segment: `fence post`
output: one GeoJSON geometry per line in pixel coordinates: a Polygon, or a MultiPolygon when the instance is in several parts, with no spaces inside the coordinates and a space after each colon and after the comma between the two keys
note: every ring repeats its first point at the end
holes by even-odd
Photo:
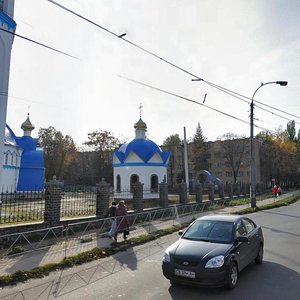
{"type": "Polygon", "coordinates": [[[208,187],[209,200],[212,202],[214,201],[214,184],[210,183],[208,187]]]}
{"type": "Polygon", "coordinates": [[[160,205],[164,208],[168,207],[168,185],[165,180],[159,184],[159,193],[160,205]]]}
{"type": "Polygon", "coordinates": [[[219,187],[219,197],[222,199],[224,199],[224,187],[222,183],[219,187]]]}
{"type": "Polygon", "coordinates": [[[141,182],[137,182],[137,183],[133,185],[133,207],[134,211],[138,212],[142,212],[143,210],[143,185],[141,182]]]}
{"type": "Polygon", "coordinates": [[[197,180],[195,187],[196,202],[198,203],[202,203],[203,199],[203,193],[202,184],[198,181],[197,180]]]}
{"type": "Polygon", "coordinates": [[[107,183],[106,182],[104,178],[102,178],[101,182],[97,184],[96,185],[96,217],[102,219],[100,218],[104,218],[108,211],[109,205],[110,189],[110,185],[107,183]]]}
{"type": "Polygon", "coordinates": [[[187,202],[187,184],[185,182],[181,182],[183,183],[180,183],[179,188],[179,200],[180,204],[187,204],[188,200],[187,202]]]}
{"type": "Polygon", "coordinates": [[[56,176],[53,176],[53,179],[45,184],[45,202],[44,221],[49,227],[53,227],[59,225],[60,221],[61,207],[62,189],[63,183],[64,182],[56,180],[56,176]]]}

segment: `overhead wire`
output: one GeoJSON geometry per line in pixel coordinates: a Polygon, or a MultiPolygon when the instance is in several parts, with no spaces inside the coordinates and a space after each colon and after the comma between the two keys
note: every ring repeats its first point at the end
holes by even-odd
{"type": "Polygon", "coordinates": [[[29,38],[21,35],[14,32],[12,32],[3,28],[0,28],[0,30],[9,34],[23,39],[30,42],[46,48],[59,53],[75,59],[80,59],[76,57],[65,52],[59,50],[47,45],[42,43],[29,38]]]}
{"type": "MultiPolygon", "coordinates": [[[[47,0],[51,3],[72,14],[88,22],[110,34],[139,49],[146,53],[183,72],[193,77],[198,81],[202,81],[207,84],[215,88],[218,88],[224,92],[226,91],[231,93],[231,95],[242,101],[241,97],[252,100],[248,97],[212,83],[202,78],[166,59],[147,49],[135,43],[124,37],[127,33],[118,34],[95,22],[72,10],[60,4],[53,0],[47,0]]],[[[289,113],[282,110],[255,100],[252,101],[270,108],[283,113],[300,119],[300,117],[289,113]]],[[[274,115],[279,116],[278,114],[265,110],[274,115]]],[[[291,120],[284,117],[282,117],[289,121],[291,120]]],[[[264,108],[258,107],[262,110],[264,108]]]]}
{"type": "MultiPolygon", "coordinates": [[[[231,118],[246,124],[250,126],[250,122],[244,120],[228,113],[227,113],[203,103],[197,101],[166,90],[161,88],[156,87],[146,83],[121,75],[116,75],[119,77],[128,81],[141,85],[160,92],[165,94],[179,98],[185,101],[193,103],[207,108],[214,111],[231,118]]],[[[270,130],[262,127],[254,124],[253,126],[264,131],[273,132],[270,130]]]]}

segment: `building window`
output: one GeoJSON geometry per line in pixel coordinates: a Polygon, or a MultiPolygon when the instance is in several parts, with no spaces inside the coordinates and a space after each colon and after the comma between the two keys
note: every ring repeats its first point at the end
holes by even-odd
{"type": "Polygon", "coordinates": [[[229,171],[226,172],[226,177],[232,177],[233,175],[232,171],[227,172],[229,171]]]}
{"type": "Polygon", "coordinates": [[[118,174],[116,180],[117,178],[117,185],[116,190],[117,192],[121,192],[121,176],[119,175],[118,174]]]}
{"type": "Polygon", "coordinates": [[[0,0],[0,11],[3,11],[4,7],[4,0],[0,0]]]}
{"type": "Polygon", "coordinates": [[[8,165],[8,153],[5,154],[5,159],[4,164],[7,165],[8,165]]]}
{"type": "Polygon", "coordinates": [[[138,175],[134,174],[135,175],[131,175],[130,180],[130,191],[132,194],[133,190],[133,185],[137,183],[139,180],[139,179],[138,175]]]}
{"type": "Polygon", "coordinates": [[[157,193],[158,191],[158,176],[156,175],[152,175],[151,178],[151,193],[157,193]]]}

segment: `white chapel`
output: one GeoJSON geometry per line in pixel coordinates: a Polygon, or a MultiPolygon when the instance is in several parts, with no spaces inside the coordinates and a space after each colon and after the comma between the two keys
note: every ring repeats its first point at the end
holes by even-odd
{"type": "Polygon", "coordinates": [[[167,179],[167,170],[170,154],[170,153],[162,150],[157,144],[146,137],[147,125],[140,117],[139,121],[134,124],[135,132],[135,137],[131,142],[123,144],[113,155],[114,183],[114,194],[115,198],[124,198],[126,191],[129,198],[132,191],[132,187],[135,182],[142,182],[144,191],[143,194],[144,199],[152,199],[159,198],[159,183],[160,183],[167,179]]]}

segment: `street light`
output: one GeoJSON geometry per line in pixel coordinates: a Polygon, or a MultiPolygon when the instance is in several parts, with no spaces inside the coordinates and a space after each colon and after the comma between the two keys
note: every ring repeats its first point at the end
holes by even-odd
{"type": "Polygon", "coordinates": [[[253,125],[254,107],[254,97],[257,91],[262,87],[268,84],[278,84],[281,86],[285,86],[289,83],[286,81],[275,81],[273,82],[261,83],[261,84],[255,91],[252,97],[251,103],[250,106],[250,194],[251,206],[252,208],[256,207],[256,177],[254,160],[253,141],[253,131],[254,123],[253,125]]]}

